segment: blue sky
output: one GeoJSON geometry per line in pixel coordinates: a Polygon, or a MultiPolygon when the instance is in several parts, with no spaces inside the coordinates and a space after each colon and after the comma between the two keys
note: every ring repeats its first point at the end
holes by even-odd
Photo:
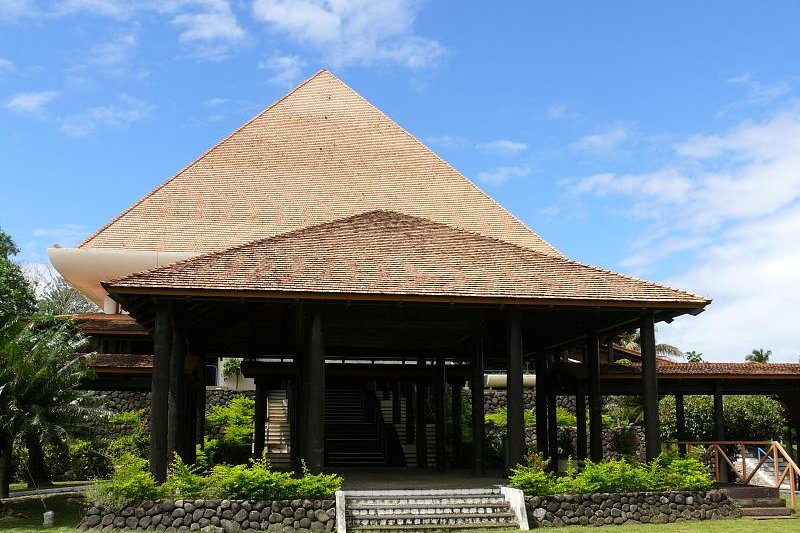
{"type": "Polygon", "coordinates": [[[1,0],[0,9],[0,224],[22,247],[21,261],[35,265],[46,261],[46,248],[52,244],[73,245],[319,68],[329,68],[573,259],[707,294],[715,301],[705,314],[659,327],[660,340],[701,351],[712,360],[739,360],[754,347],[772,348],[775,360],[797,361],[800,345],[794,331],[800,318],[795,302],[800,296],[800,61],[799,3],[793,2],[496,2],[324,0],[60,0],[1,0]]]}

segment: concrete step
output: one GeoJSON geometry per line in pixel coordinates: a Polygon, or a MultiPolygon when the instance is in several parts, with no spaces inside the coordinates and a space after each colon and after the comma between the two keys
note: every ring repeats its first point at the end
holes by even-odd
{"type": "Polygon", "coordinates": [[[405,526],[359,526],[352,529],[354,531],[369,533],[412,533],[424,531],[451,531],[455,532],[462,531],[468,531],[471,533],[476,533],[482,531],[491,531],[495,529],[509,529],[509,524],[504,522],[492,523],[486,523],[475,525],[461,525],[457,524],[445,525],[415,525],[411,527],[405,526]]]}
{"type": "Polygon", "coordinates": [[[786,502],[780,498],[738,498],[733,500],[740,508],[751,507],[786,507],[786,502]]]}
{"type": "Polygon", "coordinates": [[[757,517],[791,516],[790,510],[784,506],[785,507],[752,507],[740,508],[742,516],[757,517]]]}
{"type": "Polygon", "coordinates": [[[504,513],[484,514],[463,514],[459,513],[441,514],[399,514],[360,518],[347,515],[347,524],[354,527],[365,526],[406,526],[429,525],[474,525],[486,523],[501,523],[510,524],[515,522],[515,515],[509,512],[504,513]]]}
{"type": "Polygon", "coordinates": [[[482,504],[469,505],[457,503],[451,504],[414,504],[396,505],[392,507],[387,507],[383,505],[361,505],[353,504],[349,505],[347,511],[354,517],[386,516],[412,514],[432,515],[445,514],[484,514],[507,513],[509,508],[506,500],[495,504],[482,504]]]}

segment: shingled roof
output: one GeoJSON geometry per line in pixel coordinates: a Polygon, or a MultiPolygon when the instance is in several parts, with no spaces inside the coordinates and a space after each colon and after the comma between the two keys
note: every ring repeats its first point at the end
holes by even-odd
{"type": "Polygon", "coordinates": [[[391,210],[423,217],[555,256],[561,254],[425,146],[328,71],[321,71],[276,102],[87,239],[80,247],[206,253],[375,209],[391,210]]]}
{"type": "Polygon", "coordinates": [[[328,297],[404,297],[438,301],[476,301],[487,302],[613,305],[633,305],[700,309],[710,302],[703,297],[575,262],[429,220],[393,212],[373,211],[269,238],[121,278],[104,284],[109,293],[176,291],[186,294],[208,291],[226,291],[240,294],[251,293],[265,297],[310,295],[328,297]]]}

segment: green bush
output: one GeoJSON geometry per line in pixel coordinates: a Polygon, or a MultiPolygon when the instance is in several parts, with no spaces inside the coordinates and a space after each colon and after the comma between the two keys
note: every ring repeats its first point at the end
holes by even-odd
{"type": "Polygon", "coordinates": [[[111,418],[111,424],[120,435],[114,438],[109,441],[106,447],[106,454],[115,462],[127,454],[132,454],[144,459],[148,456],[149,438],[144,418],[145,412],[142,408],[141,410],[128,411],[117,414],[111,418]]]}
{"type": "Polygon", "coordinates": [[[297,488],[297,495],[309,499],[330,499],[334,497],[335,492],[341,489],[342,479],[338,474],[323,474],[325,473],[314,474],[309,471],[304,461],[302,463],[302,476],[299,478],[297,488]]]}
{"type": "Polygon", "coordinates": [[[206,444],[206,453],[213,464],[226,463],[245,463],[248,458],[253,437],[255,404],[254,400],[245,396],[239,395],[230,400],[226,406],[212,406],[207,412],[206,421],[209,426],[221,426],[221,433],[219,439],[207,439],[206,444]]]}
{"type": "Polygon", "coordinates": [[[546,471],[547,462],[537,462],[514,468],[509,479],[511,486],[522,489],[528,495],[536,495],[540,496],[557,493],[607,493],[689,490],[706,490],[712,486],[713,480],[707,467],[696,457],[680,457],[676,454],[663,453],[650,464],[622,459],[609,459],[594,463],[587,460],[582,471],[576,474],[570,459],[566,474],[558,478],[546,471]]]}
{"type": "Polygon", "coordinates": [[[147,461],[131,453],[127,453],[118,458],[114,465],[114,472],[109,481],[101,483],[89,493],[88,497],[111,507],[121,508],[132,503],[136,503],[146,500],[154,500],[160,498],[163,494],[162,488],[148,470],[148,465],[147,461]]]}
{"type": "MultiPolygon", "coordinates": [[[[498,409],[494,412],[485,415],[485,421],[487,425],[503,429],[507,427],[507,409],[503,407],[498,409]]],[[[556,411],[556,417],[557,427],[576,427],[577,423],[577,417],[562,406],[557,406],[556,411]]],[[[535,427],[536,423],[536,415],[534,409],[524,410],[524,415],[525,427],[535,427]]],[[[614,422],[612,417],[603,413],[602,422],[603,426],[612,426],[614,422]]],[[[587,410],[587,422],[588,420],[588,408],[587,410]]]]}
{"type": "Polygon", "coordinates": [[[108,457],[100,452],[96,443],[84,440],[76,440],[70,444],[68,449],[69,467],[72,479],[78,480],[102,479],[109,476],[113,471],[113,466],[108,457]]]}
{"type": "Polygon", "coordinates": [[[185,464],[179,455],[176,454],[169,468],[166,482],[163,485],[163,492],[171,497],[181,499],[197,499],[204,496],[208,487],[208,479],[201,474],[202,470],[202,465],[189,465],[185,464]]]}
{"type": "Polygon", "coordinates": [[[271,471],[267,460],[256,460],[249,465],[228,465],[222,464],[214,466],[208,481],[210,495],[214,497],[232,499],[275,500],[291,499],[297,495],[298,480],[292,477],[291,473],[271,471]]]}

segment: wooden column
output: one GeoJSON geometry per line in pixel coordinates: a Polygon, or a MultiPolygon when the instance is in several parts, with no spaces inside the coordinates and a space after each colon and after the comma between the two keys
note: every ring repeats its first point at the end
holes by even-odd
{"type": "Polygon", "coordinates": [[[550,458],[548,435],[547,380],[547,355],[544,347],[540,347],[536,353],[535,365],[536,381],[535,398],[537,451],[542,458],[550,458]]]}
{"type": "Polygon", "coordinates": [[[154,357],[151,389],[149,458],[150,470],[157,481],[163,482],[166,478],[168,459],[168,404],[170,377],[170,364],[172,349],[173,326],[172,307],[170,302],[159,300],[156,304],[156,312],[153,338],[154,342],[154,357]]]}
{"type": "MultiPolygon", "coordinates": [[[[427,392],[427,382],[418,380],[416,388],[416,403],[415,414],[416,426],[415,433],[416,455],[417,468],[427,468],[427,414],[426,410],[427,392]]],[[[426,362],[424,357],[420,357],[417,364],[424,368],[426,362]]]]}
{"type": "Polygon", "coordinates": [[[480,338],[476,341],[472,358],[470,387],[472,404],[472,417],[471,421],[472,431],[472,455],[471,459],[472,475],[476,477],[483,477],[485,473],[485,451],[484,386],[483,355],[483,339],[480,338]]]}
{"type": "Polygon", "coordinates": [[[415,388],[412,382],[405,383],[405,438],[406,444],[411,444],[415,442],[415,431],[414,400],[415,388]]]}
{"type": "Polygon", "coordinates": [[[300,451],[298,435],[298,426],[297,422],[298,418],[297,405],[297,385],[295,379],[287,378],[285,383],[287,402],[287,415],[290,433],[289,438],[289,446],[290,464],[292,469],[297,470],[300,466],[300,451]]]}
{"type": "Polygon", "coordinates": [[[183,332],[174,327],[173,332],[170,366],[170,377],[168,399],[168,461],[172,461],[175,453],[179,454],[184,462],[188,462],[184,445],[185,435],[185,426],[184,422],[186,415],[186,383],[184,370],[186,350],[186,339],[183,332]]]}
{"type": "Polygon", "coordinates": [[[551,460],[550,465],[550,470],[554,472],[558,472],[558,450],[557,417],[557,399],[554,387],[549,387],[547,391],[547,425],[548,433],[547,437],[551,460]]]}
{"type": "Polygon", "coordinates": [[[658,408],[659,399],[658,394],[654,317],[652,313],[646,313],[641,316],[640,323],[640,341],[642,360],[642,379],[646,460],[650,461],[656,458],[660,452],[660,426],[658,408]]]}
{"type": "Polygon", "coordinates": [[[196,444],[195,440],[197,419],[195,415],[197,408],[198,400],[196,364],[191,373],[188,377],[185,389],[185,412],[182,418],[182,423],[183,429],[181,437],[182,445],[184,452],[184,458],[188,464],[194,464],[196,461],[196,444]]]}
{"type": "Polygon", "coordinates": [[[265,450],[266,425],[267,391],[263,379],[256,379],[255,386],[254,424],[253,451],[253,458],[257,460],[262,458],[265,450]]]}
{"type": "Polygon", "coordinates": [[[587,335],[586,358],[587,369],[589,385],[589,457],[594,463],[603,460],[602,414],[602,400],[600,390],[599,340],[598,335],[596,331],[590,331],[587,335]]]}
{"type": "Polygon", "coordinates": [[[582,461],[586,459],[587,455],[587,431],[586,408],[586,393],[584,383],[578,382],[575,387],[576,393],[576,398],[575,402],[576,408],[576,457],[578,461],[582,461]]]}
{"type": "MultiPolygon", "coordinates": [[[[714,436],[714,441],[724,441],[726,438],[725,432],[724,409],[724,401],[720,384],[716,383],[714,387],[713,402],[714,436]]],[[[719,481],[722,483],[727,483],[729,478],[727,464],[721,459],[720,464],[719,481]]]]}
{"type": "Polygon", "coordinates": [[[451,398],[452,442],[452,463],[454,467],[460,466],[462,459],[462,436],[463,432],[462,421],[462,381],[450,381],[451,398]]]}
{"type": "MultiPolygon", "coordinates": [[[[678,441],[686,441],[685,416],[685,407],[683,394],[676,394],[675,396],[676,436],[678,441]]],[[[687,451],[685,444],[679,444],[679,453],[685,456],[687,451]]]]}
{"type": "Polygon", "coordinates": [[[435,451],[436,461],[436,467],[438,471],[442,472],[446,470],[446,437],[445,433],[446,423],[446,388],[445,361],[444,357],[438,356],[436,363],[435,395],[436,407],[436,425],[435,429],[436,433],[436,447],[435,451]]]}
{"type": "Polygon", "coordinates": [[[325,356],[322,315],[319,309],[311,309],[309,326],[307,334],[307,342],[305,376],[307,383],[306,410],[305,417],[303,421],[305,445],[304,444],[305,458],[308,468],[313,472],[321,472],[324,466],[325,456],[324,442],[325,438],[325,356]]]}
{"type": "Polygon", "coordinates": [[[518,313],[511,313],[507,320],[507,363],[508,367],[507,378],[507,432],[508,468],[512,468],[519,464],[524,464],[525,460],[524,406],[523,387],[523,353],[521,323],[518,313]]]}
{"type": "Polygon", "coordinates": [[[200,449],[204,449],[204,441],[206,424],[205,420],[206,410],[206,372],[207,356],[203,341],[195,341],[190,347],[197,360],[196,389],[195,420],[195,443],[200,446],[200,449]]]}

